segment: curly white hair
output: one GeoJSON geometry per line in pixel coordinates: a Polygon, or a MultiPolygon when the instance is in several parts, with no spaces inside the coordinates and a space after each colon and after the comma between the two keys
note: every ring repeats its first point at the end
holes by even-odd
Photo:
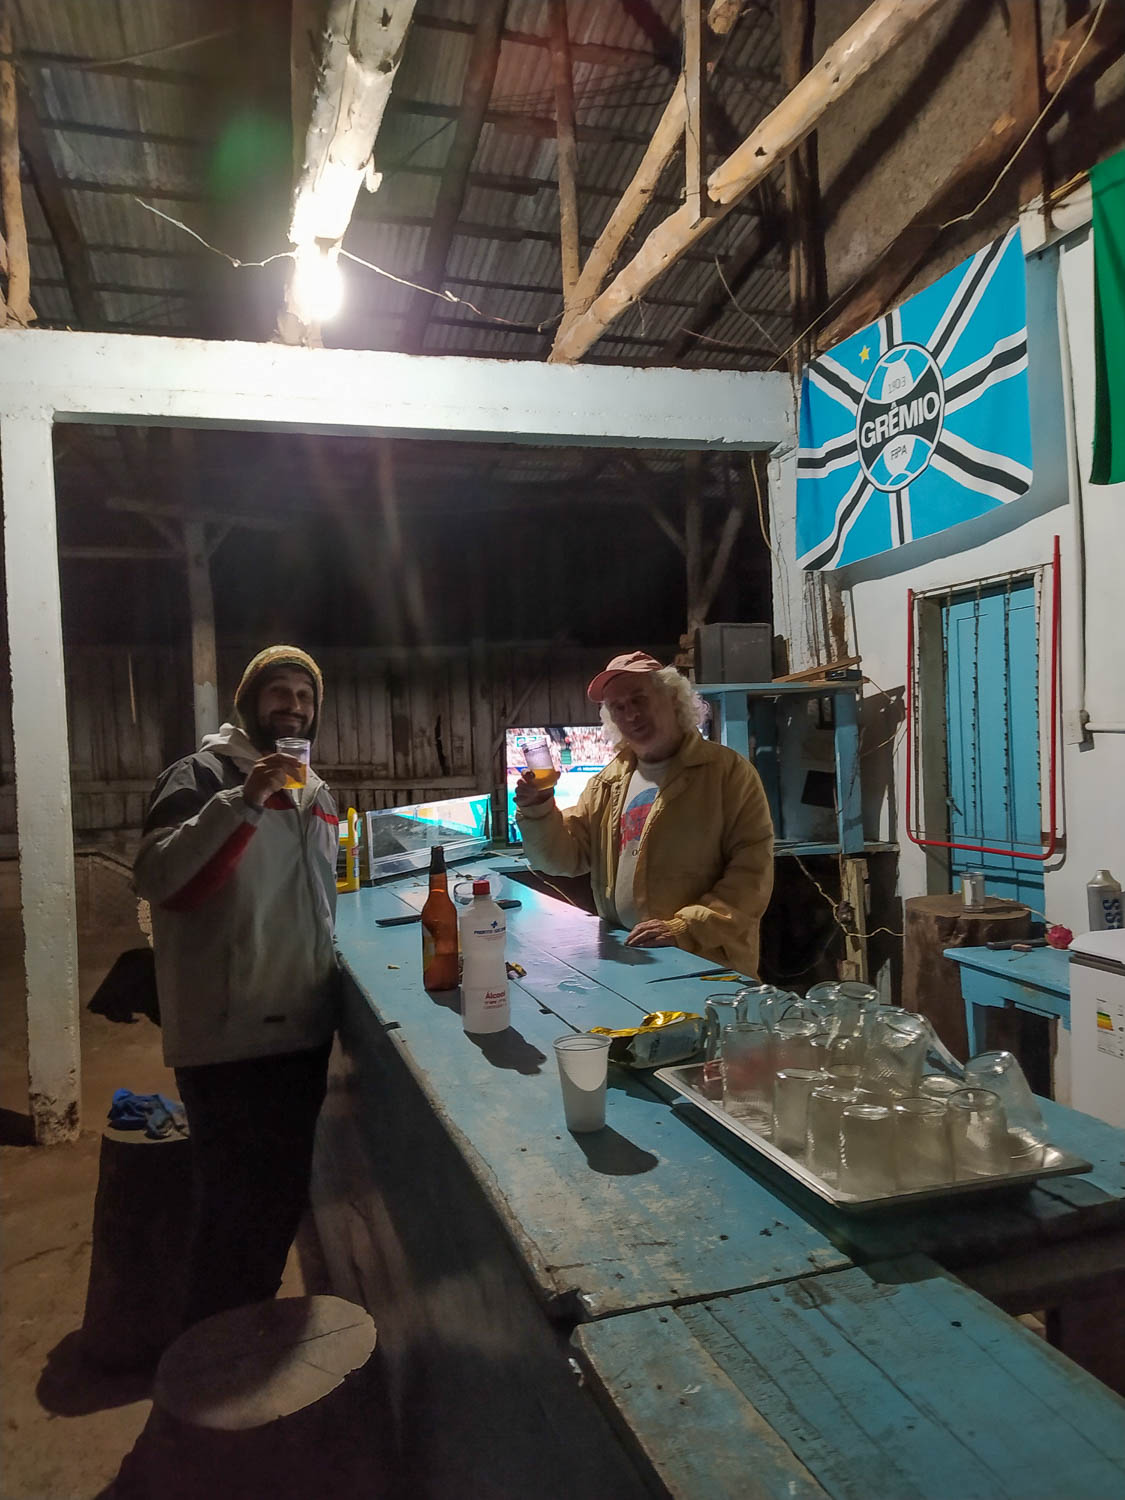
{"type": "MultiPolygon", "coordinates": [[[[706,707],[690,682],[674,667],[668,666],[646,675],[674,700],[677,723],[685,734],[700,730],[706,719],[706,707]]],[[[610,744],[617,750],[625,741],[625,736],[614,722],[606,705],[603,701],[599,706],[600,717],[610,744]]]]}

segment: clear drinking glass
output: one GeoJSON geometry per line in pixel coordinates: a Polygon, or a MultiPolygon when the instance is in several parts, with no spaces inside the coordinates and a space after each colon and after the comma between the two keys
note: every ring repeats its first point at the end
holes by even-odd
{"type": "Polygon", "coordinates": [[[877,1094],[903,1097],[916,1094],[932,1032],[928,1022],[921,1016],[897,1007],[881,1007],[870,1013],[866,1027],[866,1049],[862,1060],[859,1085],[877,1094]]]}
{"type": "Polygon", "coordinates": [[[956,1092],[960,1091],[966,1085],[961,1081],[943,1074],[931,1074],[925,1076],[920,1080],[917,1091],[918,1096],[945,1102],[956,1092]]]}
{"type": "Polygon", "coordinates": [[[773,1028],[774,1062],[775,1070],[794,1068],[816,1069],[820,1060],[814,1044],[817,1036],[817,1026],[815,1022],[794,1016],[786,1016],[777,1022],[773,1028]]]}
{"type": "Polygon", "coordinates": [[[813,1089],[822,1086],[829,1081],[823,1072],[804,1068],[786,1068],[775,1071],[774,1087],[773,1142],[783,1151],[792,1156],[799,1157],[804,1155],[806,1144],[809,1099],[813,1089]]]}
{"type": "Polygon", "coordinates": [[[908,1192],[953,1182],[954,1173],[946,1099],[921,1096],[899,1099],[893,1107],[897,1182],[900,1189],[908,1192]]]}
{"type": "Polygon", "coordinates": [[[840,1156],[840,1117],[844,1108],[859,1101],[855,1092],[832,1084],[815,1087],[810,1093],[808,1105],[808,1124],[806,1142],[806,1164],[810,1170],[829,1184],[835,1184],[838,1176],[840,1156]]]}
{"type": "Polygon", "coordinates": [[[833,1010],[840,985],[835,981],[822,981],[816,983],[808,988],[806,994],[806,1002],[815,1006],[826,1006],[833,1010]]]}
{"type": "Polygon", "coordinates": [[[838,1183],[841,1190],[861,1199],[886,1196],[895,1192],[895,1118],[891,1109],[885,1106],[861,1103],[848,1105],[842,1109],[840,1119],[840,1154],[838,1183]]]}
{"type": "Polygon", "coordinates": [[[763,997],[760,1007],[761,1021],[773,1032],[781,1021],[788,1019],[817,1022],[818,1019],[812,1008],[807,1006],[801,997],[792,992],[775,990],[772,996],[763,997]]]}
{"type": "Polygon", "coordinates": [[[737,991],[737,998],[742,1004],[744,1012],[744,1019],[754,1023],[765,1024],[761,1009],[766,1002],[782,996],[786,993],[769,984],[748,985],[737,991]]]}
{"type": "Polygon", "coordinates": [[[722,1099],[721,1057],[723,1032],[729,1025],[746,1020],[746,1004],[742,990],[735,994],[723,993],[708,995],[704,1002],[704,1020],[703,1043],[704,1051],[703,1080],[704,1092],[708,1098],[722,1099]]]}
{"type": "Polygon", "coordinates": [[[772,1039],[769,1030],[761,1023],[737,1022],[726,1027],[722,1035],[722,1064],[723,1108],[767,1139],[772,1132],[773,1091],[772,1039]]]}
{"type": "Polygon", "coordinates": [[[1041,1150],[1047,1144],[1047,1129],[1038,1105],[1017,1059],[1009,1051],[994,1051],[980,1054],[968,1061],[965,1070],[965,1086],[987,1089],[997,1094],[1003,1106],[1008,1129],[1010,1154],[1014,1157],[1026,1157],[1041,1150]]]}
{"type": "Polygon", "coordinates": [[[1006,1174],[1011,1168],[1006,1118],[1000,1098],[994,1091],[978,1088],[965,1088],[951,1095],[948,1102],[949,1124],[956,1180],[1006,1174]]]}

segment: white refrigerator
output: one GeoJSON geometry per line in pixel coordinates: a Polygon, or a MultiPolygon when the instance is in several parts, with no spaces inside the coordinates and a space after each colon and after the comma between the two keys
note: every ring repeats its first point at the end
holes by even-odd
{"type": "Polygon", "coordinates": [[[1119,1127],[1125,1127],[1125,930],[1117,929],[1082,934],[1071,943],[1070,984],[1072,1091],[1071,1106],[1119,1127]]]}

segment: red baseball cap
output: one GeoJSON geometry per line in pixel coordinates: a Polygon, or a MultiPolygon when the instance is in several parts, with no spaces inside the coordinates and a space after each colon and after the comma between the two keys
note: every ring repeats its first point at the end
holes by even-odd
{"type": "Polygon", "coordinates": [[[662,670],[662,663],[646,653],[639,651],[619,655],[610,660],[605,669],[596,675],[588,685],[587,694],[591,701],[599,703],[603,701],[606,687],[613,677],[626,673],[649,673],[662,670]]]}

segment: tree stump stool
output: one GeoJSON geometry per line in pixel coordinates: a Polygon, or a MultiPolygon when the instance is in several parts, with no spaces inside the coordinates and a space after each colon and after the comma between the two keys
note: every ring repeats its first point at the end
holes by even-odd
{"type": "Polygon", "coordinates": [[[927,1016],[940,1038],[958,1060],[967,1061],[968,1043],[959,967],[942,955],[945,948],[981,946],[990,941],[1013,941],[1027,936],[1030,928],[1030,909],[1020,903],[990,897],[984,911],[967,911],[959,894],[908,898],[904,904],[903,1006],[927,1016]]]}
{"type": "Polygon", "coordinates": [[[177,1134],[160,1139],[147,1138],[143,1131],[124,1131],[108,1126],[103,1129],[93,1224],[90,1272],[81,1334],[83,1355],[103,1369],[119,1372],[153,1365],[181,1330],[192,1210],[191,1152],[188,1138],[177,1134]]]}
{"type": "Polygon", "coordinates": [[[156,1375],[153,1412],[132,1457],[132,1492],[157,1500],[314,1500],[318,1497],[373,1500],[386,1490],[388,1411],[373,1354],[377,1330],[363,1308],[330,1295],[263,1301],[215,1315],[187,1330],[163,1355],[156,1375]]]}

